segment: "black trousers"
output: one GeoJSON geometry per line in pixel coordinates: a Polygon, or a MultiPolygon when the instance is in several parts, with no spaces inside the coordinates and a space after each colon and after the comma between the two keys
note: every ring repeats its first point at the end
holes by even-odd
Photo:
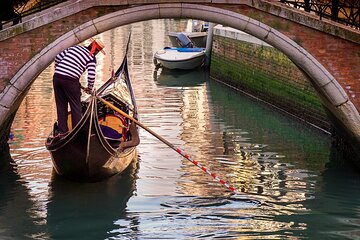
{"type": "Polygon", "coordinates": [[[68,115],[68,105],[70,105],[71,113],[72,125],[73,129],[81,119],[82,115],[81,106],[81,92],[79,80],[71,79],[64,76],[54,74],[53,83],[56,104],[57,110],[57,117],[59,133],[65,133],[69,131],[67,123],[68,115]]]}

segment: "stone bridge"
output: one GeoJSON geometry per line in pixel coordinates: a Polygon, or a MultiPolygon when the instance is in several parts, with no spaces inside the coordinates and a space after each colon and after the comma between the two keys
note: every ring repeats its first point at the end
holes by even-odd
{"type": "Polygon", "coordinates": [[[0,35],[0,134],[2,143],[6,143],[8,134],[12,121],[19,106],[35,78],[48,66],[52,63],[57,53],[70,46],[81,42],[95,35],[114,28],[140,21],[168,18],[189,19],[199,19],[232,27],[254,36],[266,42],[281,51],[293,61],[313,85],[328,112],[333,125],[348,139],[356,153],[360,154],[360,31],[326,20],[320,20],[314,15],[288,7],[274,0],[200,0],[129,0],[125,1],[115,0],[100,1],[92,0],[69,0],[54,7],[34,15],[15,26],[2,30],[0,35]]]}

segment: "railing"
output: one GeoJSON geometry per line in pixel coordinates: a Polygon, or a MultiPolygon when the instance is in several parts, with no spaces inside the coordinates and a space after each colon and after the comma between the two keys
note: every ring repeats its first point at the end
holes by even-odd
{"type": "Polygon", "coordinates": [[[23,18],[27,16],[44,10],[58,4],[62,2],[65,2],[67,0],[27,0],[19,1],[22,3],[17,6],[13,6],[12,4],[16,1],[7,0],[7,3],[2,8],[0,11],[0,30],[2,30],[4,24],[5,25],[15,25],[21,22],[23,18]]]}
{"type": "Polygon", "coordinates": [[[320,19],[325,18],[350,26],[357,29],[360,29],[360,0],[280,0],[280,2],[292,7],[298,8],[308,12],[314,13],[319,16],[320,19]]]}

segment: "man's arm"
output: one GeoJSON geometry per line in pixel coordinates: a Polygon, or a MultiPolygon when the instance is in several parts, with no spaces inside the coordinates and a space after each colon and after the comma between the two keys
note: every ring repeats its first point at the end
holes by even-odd
{"type": "Polygon", "coordinates": [[[96,74],[96,61],[92,61],[87,64],[87,88],[91,91],[92,91],[94,86],[96,74]]]}

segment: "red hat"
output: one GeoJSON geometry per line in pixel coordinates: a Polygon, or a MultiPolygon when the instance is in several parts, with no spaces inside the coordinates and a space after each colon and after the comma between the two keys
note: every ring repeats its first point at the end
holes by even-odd
{"type": "Polygon", "coordinates": [[[89,56],[90,54],[90,56],[94,54],[96,50],[101,51],[104,55],[106,54],[104,50],[103,51],[104,45],[100,40],[96,40],[91,38],[91,48],[89,56]]]}

